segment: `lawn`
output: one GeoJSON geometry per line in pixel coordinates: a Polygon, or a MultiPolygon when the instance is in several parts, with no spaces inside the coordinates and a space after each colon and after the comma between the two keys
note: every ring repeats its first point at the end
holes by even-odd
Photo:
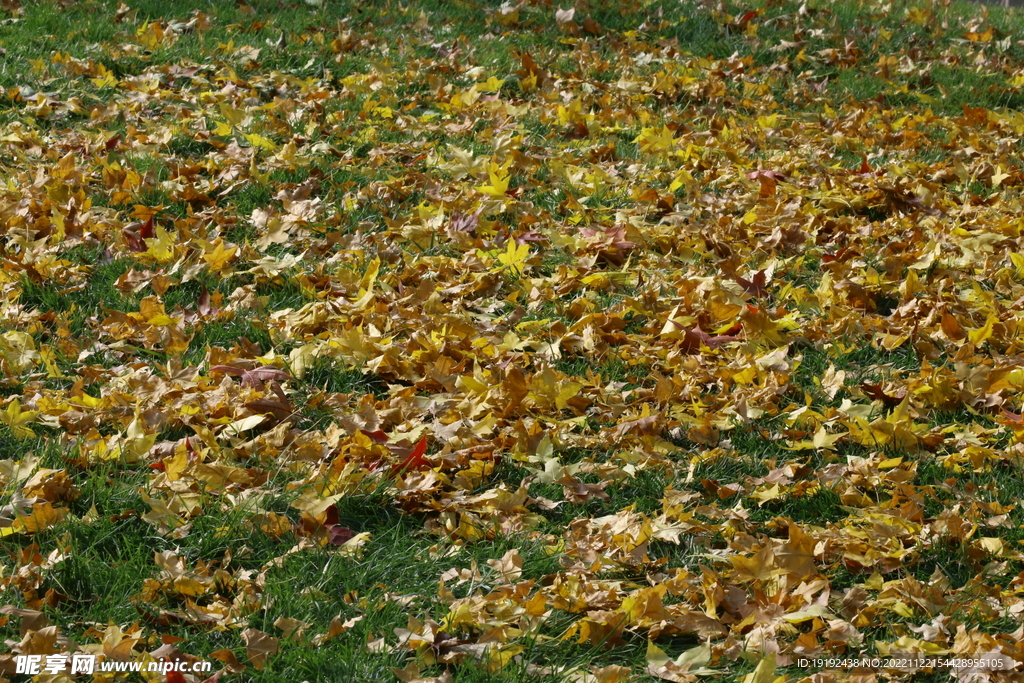
{"type": "Polygon", "coordinates": [[[949,680],[942,661],[906,669],[854,668],[837,660],[905,653],[949,658],[999,651],[1024,666],[1024,217],[1024,16],[1018,10],[930,0],[671,0],[478,2],[474,1],[3,1],[0,20],[0,493],[0,681],[86,681],[89,676],[16,673],[27,655],[96,655],[98,662],[206,661],[212,673],[96,673],[92,680],[161,682],[400,681],[407,683],[737,681],[749,683],[949,680]]]}

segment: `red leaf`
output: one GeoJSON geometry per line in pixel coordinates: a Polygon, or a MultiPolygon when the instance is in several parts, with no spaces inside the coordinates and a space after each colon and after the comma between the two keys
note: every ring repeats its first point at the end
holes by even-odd
{"type": "Polygon", "coordinates": [[[763,178],[769,178],[778,181],[787,181],[787,176],[777,171],[766,169],[752,171],[747,173],[747,177],[752,180],[763,178]]]}
{"type": "Polygon", "coordinates": [[[579,140],[589,137],[589,128],[582,122],[578,122],[574,125],[571,125],[563,134],[563,138],[571,140],[579,140]]]}
{"type": "Polygon", "coordinates": [[[427,449],[427,443],[426,438],[424,435],[412,450],[401,463],[394,465],[391,469],[391,474],[397,474],[405,471],[431,469],[433,465],[431,462],[423,457],[427,449]]]}
{"type": "Polygon", "coordinates": [[[748,280],[744,278],[737,276],[733,279],[743,288],[745,293],[753,296],[762,297],[767,294],[766,283],[766,276],[764,270],[760,270],[754,276],[752,280],[748,280]]]}
{"type": "Polygon", "coordinates": [[[154,220],[152,214],[145,223],[141,227],[139,231],[139,236],[143,239],[151,239],[155,237],[154,220]]]}
{"type": "Polygon", "coordinates": [[[369,437],[370,439],[379,444],[385,444],[388,442],[389,438],[387,434],[381,430],[371,431],[364,430],[360,430],[363,434],[369,437]]]}
{"type": "Polygon", "coordinates": [[[269,366],[264,366],[250,370],[246,370],[232,366],[224,365],[219,365],[211,368],[210,372],[223,372],[235,376],[241,377],[241,383],[243,387],[249,387],[264,390],[264,381],[276,380],[285,381],[292,378],[289,374],[279,369],[269,366]]]}
{"type": "Polygon", "coordinates": [[[130,223],[122,228],[122,232],[130,251],[137,253],[147,252],[148,248],[144,240],[154,237],[153,218],[151,215],[145,223],[136,222],[130,223]]]}
{"type": "Polygon", "coordinates": [[[713,349],[719,348],[725,343],[738,340],[736,336],[726,335],[710,336],[698,326],[692,328],[684,331],[684,337],[681,344],[683,353],[696,353],[704,346],[713,349]]]}
{"type": "Polygon", "coordinates": [[[837,261],[843,261],[853,256],[859,255],[857,251],[853,251],[848,247],[843,247],[833,254],[825,253],[822,254],[821,259],[823,263],[831,263],[837,261]]]}
{"type": "Polygon", "coordinates": [[[339,512],[336,504],[332,504],[325,510],[324,517],[324,525],[328,527],[332,527],[339,524],[339,512]]]}
{"type": "Polygon", "coordinates": [[[742,26],[746,24],[753,19],[758,15],[758,11],[754,10],[749,11],[740,18],[737,23],[738,25],[742,26]]]}
{"type": "Polygon", "coordinates": [[[760,191],[760,197],[765,198],[775,195],[777,185],[779,181],[784,181],[787,179],[785,175],[773,170],[758,170],[747,173],[747,177],[752,180],[758,180],[761,186],[760,191]]]}
{"type": "Polygon", "coordinates": [[[463,214],[459,212],[455,212],[452,217],[450,223],[450,229],[454,231],[471,233],[478,227],[481,210],[479,210],[471,214],[463,214]]]}
{"type": "Polygon", "coordinates": [[[339,525],[334,525],[329,528],[329,541],[332,545],[340,546],[357,535],[350,528],[339,525]]]}
{"type": "Polygon", "coordinates": [[[532,242],[539,243],[546,242],[548,238],[534,230],[530,230],[519,235],[514,236],[515,244],[520,245],[532,242]]]}
{"type": "Polygon", "coordinates": [[[1004,424],[1014,424],[1019,425],[1024,422],[1024,415],[1017,414],[1010,411],[1003,407],[1001,407],[1001,419],[997,419],[997,422],[1004,424]]]}
{"type": "Polygon", "coordinates": [[[182,673],[177,671],[171,670],[166,673],[166,683],[187,683],[187,681],[182,673]]]}
{"type": "Polygon", "coordinates": [[[205,317],[218,314],[221,309],[213,307],[210,302],[211,299],[209,291],[204,287],[203,291],[197,303],[197,309],[200,314],[205,317]]]}
{"type": "Polygon", "coordinates": [[[872,384],[867,382],[863,382],[861,388],[867,396],[875,400],[882,400],[886,405],[893,406],[898,405],[906,395],[906,391],[902,390],[895,396],[888,395],[882,388],[881,384],[872,384]]]}
{"type": "Polygon", "coordinates": [[[264,366],[247,371],[243,374],[242,385],[246,385],[259,389],[263,389],[263,381],[268,380],[274,380],[287,381],[292,377],[287,373],[271,366],[264,366]]]}

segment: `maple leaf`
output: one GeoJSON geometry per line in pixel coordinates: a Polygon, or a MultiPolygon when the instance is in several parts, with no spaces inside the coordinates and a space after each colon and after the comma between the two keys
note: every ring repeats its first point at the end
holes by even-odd
{"type": "Polygon", "coordinates": [[[671,151],[676,148],[676,143],[673,132],[666,126],[662,126],[660,130],[649,128],[644,128],[641,133],[633,141],[639,144],[642,152],[653,153],[663,154],[671,151]]]}
{"type": "Polygon", "coordinates": [[[274,142],[264,137],[257,134],[248,133],[243,135],[244,139],[249,142],[252,147],[262,149],[271,152],[275,152],[278,148],[274,142]]]}
{"type": "Polygon", "coordinates": [[[722,671],[707,667],[712,658],[712,652],[710,644],[705,644],[685,651],[674,660],[670,659],[666,653],[658,647],[652,641],[648,641],[646,656],[648,664],[648,673],[660,679],[680,683],[691,683],[699,676],[711,676],[720,675],[722,671]]]}
{"type": "Polygon", "coordinates": [[[30,410],[22,410],[20,402],[18,398],[14,398],[3,410],[0,410],[0,422],[8,426],[13,434],[18,439],[23,439],[35,437],[36,435],[34,431],[26,425],[34,420],[39,413],[38,411],[30,410]]]}
{"type": "Polygon", "coordinates": [[[267,381],[286,381],[292,378],[289,374],[277,368],[269,366],[262,366],[250,369],[246,369],[225,365],[220,365],[209,368],[211,372],[219,372],[240,377],[242,386],[263,390],[267,381]]]}
{"type": "Polygon", "coordinates": [[[511,270],[516,276],[521,276],[525,268],[525,263],[529,257],[530,251],[528,243],[518,243],[513,238],[506,241],[506,247],[505,251],[498,254],[497,259],[505,267],[511,270]]]}
{"type": "Polygon", "coordinates": [[[754,274],[753,280],[748,280],[737,275],[734,279],[743,289],[745,293],[758,297],[762,297],[767,294],[765,270],[761,270],[754,274]]]}
{"type": "MultiPolygon", "coordinates": [[[[249,174],[260,186],[269,187],[270,183],[269,181],[270,171],[262,172],[260,171],[256,162],[257,157],[255,151],[250,156],[249,169],[248,167],[249,174]]],[[[254,148],[258,146],[255,144],[254,148]]]]}
{"type": "Polygon", "coordinates": [[[174,258],[174,247],[176,243],[176,237],[162,226],[155,227],[155,234],[153,238],[142,238],[147,248],[146,253],[159,263],[166,263],[170,261],[174,258]]]}
{"type": "Polygon", "coordinates": [[[356,536],[356,534],[350,528],[335,524],[328,527],[329,541],[332,545],[341,546],[356,536]]]}
{"type": "Polygon", "coordinates": [[[122,228],[122,232],[126,240],[131,251],[136,252],[145,252],[148,248],[145,240],[150,239],[154,237],[154,218],[152,214],[145,222],[133,222],[126,225],[122,228]]]}
{"type": "Polygon", "coordinates": [[[738,340],[738,337],[731,335],[710,335],[705,332],[698,326],[683,330],[683,338],[681,344],[681,349],[685,352],[691,353],[699,351],[702,346],[712,349],[720,348],[723,344],[738,340]]]}
{"type": "Polygon", "coordinates": [[[268,658],[279,652],[279,640],[263,632],[253,628],[247,628],[241,634],[241,638],[245,642],[247,658],[256,670],[261,670],[265,668],[268,658]]]}
{"type": "Polygon", "coordinates": [[[866,381],[861,384],[861,388],[867,396],[875,400],[880,400],[888,406],[896,406],[907,396],[906,391],[902,390],[893,395],[886,393],[881,385],[877,383],[871,383],[866,381]]]}
{"type": "Polygon", "coordinates": [[[489,185],[478,186],[476,189],[482,193],[498,199],[504,198],[507,194],[511,176],[508,171],[511,161],[511,159],[504,164],[500,166],[493,162],[490,163],[488,170],[488,177],[490,181],[489,185]]]}
{"type": "Polygon", "coordinates": [[[402,461],[392,466],[391,471],[392,475],[402,474],[408,471],[415,471],[433,468],[432,462],[423,457],[427,449],[427,441],[424,435],[416,444],[404,457],[402,461]]]}

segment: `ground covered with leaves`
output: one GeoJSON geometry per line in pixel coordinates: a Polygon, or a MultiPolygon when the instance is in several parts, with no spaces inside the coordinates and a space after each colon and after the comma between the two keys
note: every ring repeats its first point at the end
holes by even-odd
{"type": "Polygon", "coordinates": [[[1022,168],[1024,19],[1014,11],[919,0],[586,3],[376,2],[4,2],[0,14],[0,634],[0,669],[14,679],[14,655],[76,653],[145,662],[164,657],[214,661],[221,681],[648,681],[947,680],[949,669],[874,670],[799,666],[800,658],[1004,652],[1024,665],[1024,497],[1022,168]]]}

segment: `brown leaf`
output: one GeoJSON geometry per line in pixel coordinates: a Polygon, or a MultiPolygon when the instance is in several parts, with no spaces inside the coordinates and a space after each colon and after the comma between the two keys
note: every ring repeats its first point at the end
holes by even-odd
{"type": "Polygon", "coordinates": [[[249,387],[261,390],[265,388],[264,381],[270,380],[279,381],[285,381],[292,378],[289,374],[279,369],[268,366],[263,366],[251,369],[244,369],[232,366],[224,365],[218,365],[210,368],[210,372],[220,372],[231,375],[241,377],[241,385],[244,387],[249,387]]]}
{"type": "Polygon", "coordinates": [[[215,659],[224,663],[226,670],[232,673],[240,673],[246,669],[245,665],[240,662],[232,651],[227,649],[222,649],[210,653],[209,656],[211,659],[215,659]]]}
{"type": "Polygon", "coordinates": [[[256,670],[261,670],[265,667],[267,660],[270,656],[279,653],[279,640],[268,634],[253,628],[247,628],[240,634],[246,646],[247,658],[256,670]]]}

